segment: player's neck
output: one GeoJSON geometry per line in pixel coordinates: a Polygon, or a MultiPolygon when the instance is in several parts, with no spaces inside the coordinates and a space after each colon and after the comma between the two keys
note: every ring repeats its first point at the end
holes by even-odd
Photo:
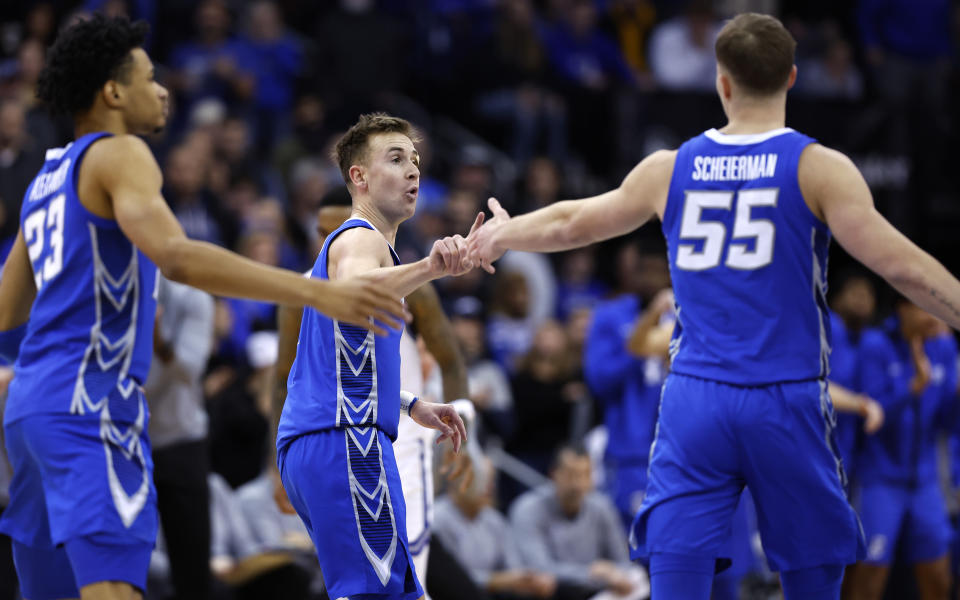
{"type": "Polygon", "coordinates": [[[395,246],[395,241],[398,225],[389,223],[387,219],[378,211],[372,209],[361,203],[355,203],[350,219],[359,218],[367,221],[376,228],[379,233],[384,236],[387,241],[391,246],[395,246]]]}
{"type": "Polygon", "coordinates": [[[748,102],[744,101],[736,104],[727,105],[728,124],[718,131],[725,134],[733,135],[762,133],[784,127],[786,118],[785,111],[785,103],[759,102],[748,102]]]}
{"type": "Polygon", "coordinates": [[[74,120],[75,124],[74,131],[75,139],[87,134],[98,132],[108,132],[115,135],[124,135],[130,133],[120,114],[113,111],[107,112],[92,110],[82,115],[77,115],[74,120]]]}

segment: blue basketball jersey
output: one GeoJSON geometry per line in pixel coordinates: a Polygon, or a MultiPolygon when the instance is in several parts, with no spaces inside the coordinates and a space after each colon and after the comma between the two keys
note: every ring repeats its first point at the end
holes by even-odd
{"type": "Polygon", "coordinates": [[[798,181],[798,160],[804,148],[814,140],[791,129],[783,128],[756,135],[726,135],[712,129],[686,142],[678,149],[662,223],[677,305],[677,323],[671,343],[672,370],[677,373],[739,385],[758,385],[826,377],[828,370],[830,328],[826,300],[826,271],[830,231],[806,206],[798,181]]]}
{"type": "MultiPolygon", "coordinates": [[[[363,437],[354,441],[365,447],[370,435],[369,426],[376,426],[392,439],[396,439],[400,408],[400,355],[399,348],[402,331],[392,331],[386,336],[375,336],[372,330],[339,322],[309,307],[304,307],[297,354],[288,379],[288,392],[278,428],[277,447],[282,449],[291,439],[307,433],[336,428],[348,428],[351,435],[363,437]]],[[[310,276],[328,280],[327,260],[330,245],[343,231],[357,227],[376,229],[364,219],[350,219],[327,237],[310,276]]],[[[395,265],[401,261],[391,246],[390,251],[395,265]]]]}
{"type": "Polygon", "coordinates": [[[156,311],[157,272],[156,266],[129,241],[115,221],[94,215],[83,206],[77,194],[78,173],[85,151],[96,141],[109,133],[92,133],[79,138],[65,147],[47,150],[45,164],[26,192],[21,211],[21,227],[34,273],[37,293],[15,368],[16,375],[10,387],[4,422],[8,424],[31,414],[98,415],[116,423],[142,423],[147,416],[135,390],[145,382],[152,356],[152,334],[156,311]]]}

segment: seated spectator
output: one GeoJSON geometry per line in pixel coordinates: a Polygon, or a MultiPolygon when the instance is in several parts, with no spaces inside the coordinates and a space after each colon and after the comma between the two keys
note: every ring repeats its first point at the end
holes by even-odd
{"type": "Polygon", "coordinates": [[[464,296],[454,301],[450,314],[451,324],[468,370],[468,384],[470,397],[476,407],[485,430],[502,438],[508,437],[512,432],[513,424],[513,398],[508,377],[502,366],[486,357],[485,332],[482,303],[476,297],[464,296]]]}
{"type": "Polygon", "coordinates": [[[559,583],[579,586],[595,592],[609,591],[624,599],[644,598],[650,592],[644,571],[629,562],[627,539],[616,509],[609,499],[594,490],[590,457],[583,445],[563,445],[556,453],[550,472],[552,483],[528,492],[516,500],[510,510],[510,520],[523,566],[555,575],[559,583]]]}
{"type": "Polygon", "coordinates": [[[514,373],[517,369],[519,359],[529,350],[533,334],[533,327],[527,318],[530,292],[528,282],[522,273],[509,270],[501,270],[495,280],[491,304],[491,315],[488,322],[487,335],[488,347],[493,358],[509,373],[514,373]]]}
{"type": "Polygon", "coordinates": [[[840,99],[852,101],[859,100],[863,92],[863,79],[853,60],[852,50],[849,43],[838,36],[832,36],[822,54],[805,62],[798,71],[798,91],[809,96],[831,99],[840,99]]]}
{"type": "Polygon", "coordinates": [[[256,110],[256,137],[262,148],[271,148],[276,141],[290,130],[291,121],[288,115],[294,103],[294,84],[303,67],[303,54],[299,40],[287,29],[277,3],[269,0],[259,0],[248,5],[246,35],[240,40],[253,60],[249,66],[255,81],[254,101],[256,110]]]}
{"type": "Polygon", "coordinates": [[[225,0],[205,0],[197,5],[195,16],[196,39],[182,43],[173,48],[168,65],[174,70],[169,77],[169,85],[187,109],[198,100],[211,97],[219,98],[225,102],[248,100],[255,91],[255,78],[247,69],[250,58],[248,49],[231,37],[232,16],[225,0]]]}
{"type": "Polygon", "coordinates": [[[511,379],[513,395],[515,402],[516,430],[506,449],[527,464],[543,474],[548,474],[553,449],[573,438],[578,407],[589,402],[588,392],[579,372],[579,357],[573,355],[565,329],[555,321],[547,321],[536,331],[531,349],[523,358],[518,371],[511,379]]]}
{"type": "Polygon", "coordinates": [[[256,542],[264,549],[301,552],[313,558],[313,543],[302,521],[292,510],[288,513],[281,512],[274,495],[276,484],[266,469],[261,475],[238,488],[235,492],[236,502],[247,523],[256,542]]]}
{"type": "Polygon", "coordinates": [[[222,478],[215,474],[210,474],[210,485],[212,534],[211,543],[211,570],[218,579],[231,587],[237,600],[251,600],[268,597],[296,600],[308,598],[310,577],[304,570],[293,564],[293,557],[290,553],[267,547],[259,543],[250,527],[248,517],[241,509],[236,494],[222,478]]]}
{"type": "Polygon", "coordinates": [[[650,42],[649,57],[655,80],[663,89],[674,91],[693,91],[712,92],[715,86],[716,74],[716,59],[714,53],[714,42],[721,25],[715,17],[709,0],[692,0],[684,14],[660,24],[653,31],[650,42]]]}
{"type": "Polygon", "coordinates": [[[556,576],[523,568],[512,531],[505,517],[492,507],[494,475],[492,464],[487,459],[477,471],[469,487],[452,482],[449,494],[438,499],[435,510],[434,534],[467,570],[476,584],[498,598],[505,594],[512,598],[557,598],[556,576]]]}

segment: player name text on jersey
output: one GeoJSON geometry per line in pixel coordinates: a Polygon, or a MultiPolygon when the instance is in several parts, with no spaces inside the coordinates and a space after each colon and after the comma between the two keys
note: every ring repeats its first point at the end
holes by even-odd
{"type": "Polygon", "coordinates": [[[691,179],[699,181],[745,181],[773,177],[775,173],[778,155],[773,153],[742,156],[695,156],[694,161],[694,169],[691,179]]]}

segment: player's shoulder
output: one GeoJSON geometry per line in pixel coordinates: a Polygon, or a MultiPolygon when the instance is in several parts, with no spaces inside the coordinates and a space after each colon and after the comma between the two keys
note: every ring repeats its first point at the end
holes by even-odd
{"type": "Polygon", "coordinates": [[[104,137],[92,145],[87,152],[85,163],[90,166],[93,170],[110,178],[128,176],[137,177],[146,172],[159,173],[159,166],[150,148],[145,141],[134,135],[127,134],[104,137]]]}
{"type": "Polygon", "coordinates": [[[346,257],[370,256],[389,257],[389,246],[381,233],[374,229],[363,226],[355,226],[341,230],[331,242],[328,248],[328,253],[331,260],[336,261],[346,257]]]}
{"type": "Polygon", "coordinates": [[[798,175],[802,186],[805,179],[827,182],[833,176],[841,176],[848,173],[852,170],[856,171],[856,166],[850,158],[842,152],[819,143],[814,142],[807,145],[801,153],[798,165],[798,175]]]}

